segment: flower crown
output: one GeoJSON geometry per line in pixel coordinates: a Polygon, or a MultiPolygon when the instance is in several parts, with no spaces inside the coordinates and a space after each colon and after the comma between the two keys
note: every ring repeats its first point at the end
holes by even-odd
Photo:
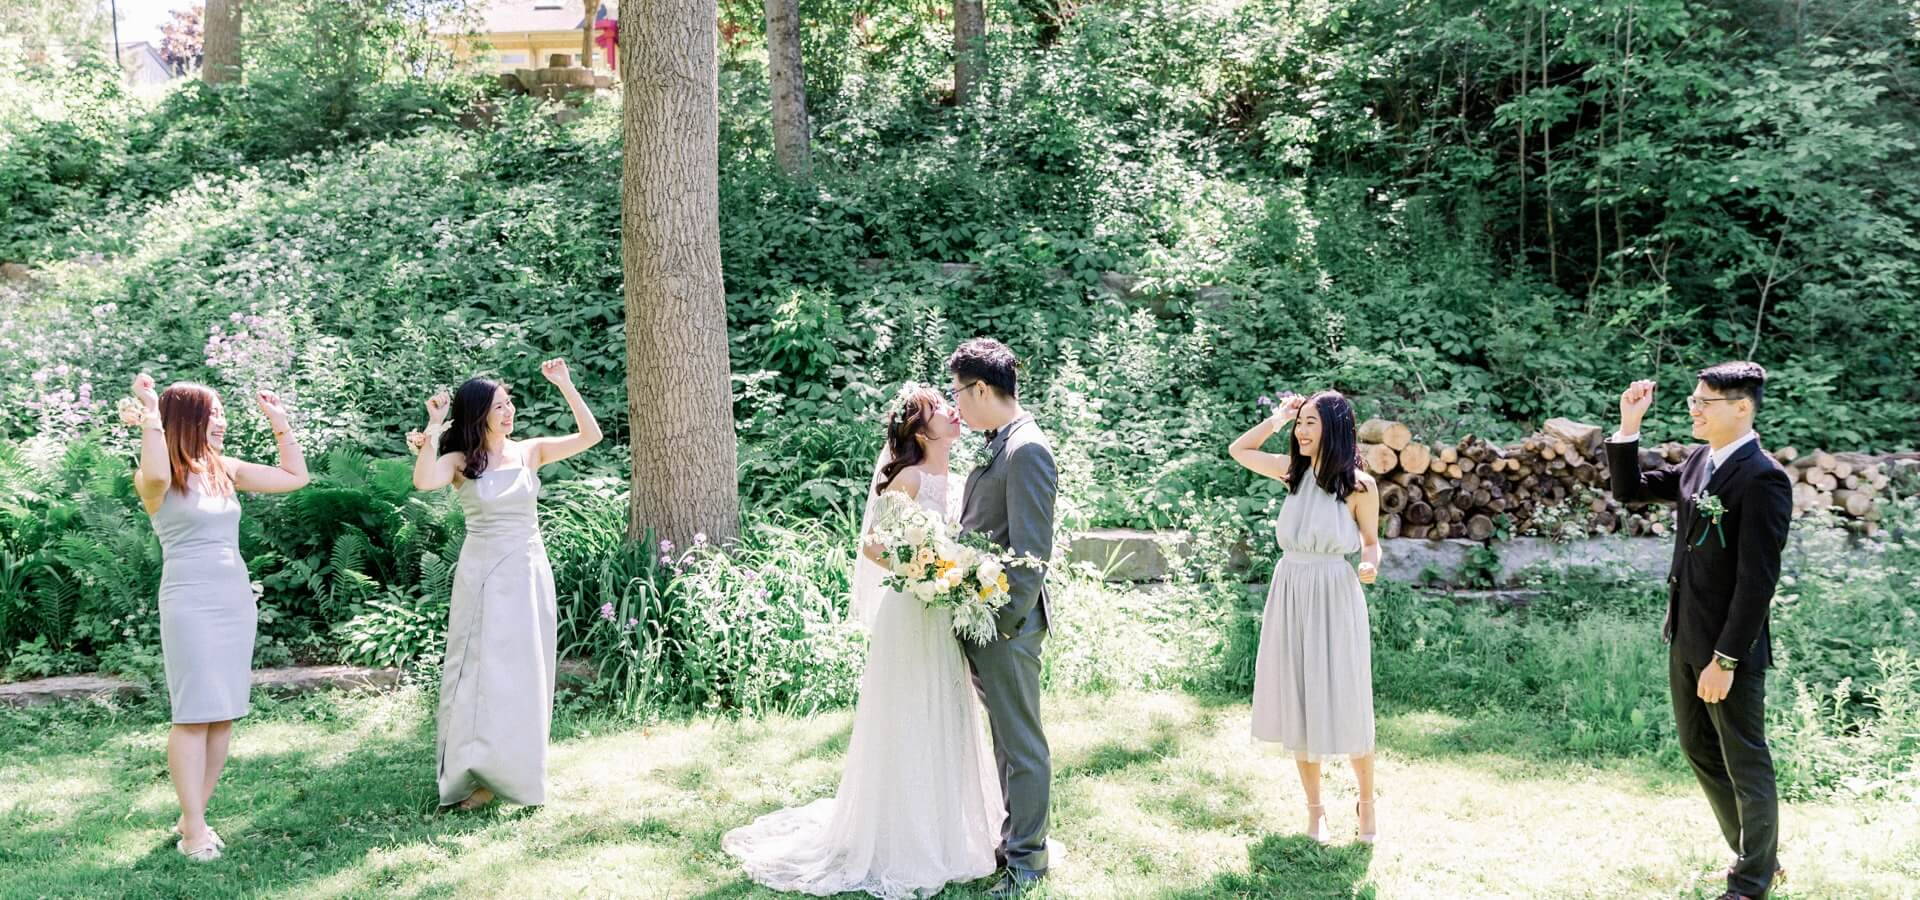
{"type": "Polygon", "coordinates": [[[886,405],[883,410],[883,420],[890,424],[898,417],[904,414],[909,403],[916,394],[927,387],[913,381],[904,382],[895,395],[886,405]]]}

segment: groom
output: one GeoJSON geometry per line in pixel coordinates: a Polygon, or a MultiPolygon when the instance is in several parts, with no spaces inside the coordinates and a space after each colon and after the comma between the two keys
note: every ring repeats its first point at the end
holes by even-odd
{"type": "Polygon", "coordinates": [[[1764,368],[1752,362],[1729,362],[1703,370],[1687,402],[1694,437],[1705,440],[1677,467],[1641,468],[1638,441],[1642,421],[1653,400],[1654,382],[1636,381],[1622,394],[1620,431],[1607,443],[1613,494],[1622,502],[1658,500],[1678,503],[1678,523],[1663,636],[1670,642],[1669,679],[1679,741],[1714,811],[1724,837],[1736,855],[1722,900],[1764,897],[1777,873],[1777,802],[1774,772],[1764,733],[1765,669],[1772,663],[1768,611],[1778,578],[1792,510],[1791,481],[1783,469],[1762,449],[1752,426],[1767,382],[1764,368]]]}
{"type": "MultiPolygon", "coordinates": [[[[1050,620],[1043,570],[1017,566],[1007,568],[1011,597],[998,615],[998,638],[983,645],[962,642],[980,695],[988,713],[1000,783],[1007,810],[997,855],[1008,871],[990,892],[995,898],[1017,895],[1046,876],[1050,777],[1050,756],[1040,717],[1041,650],[1050,620]]],[[[1048,438],[1018,403],[1017,360],[1008,348],[994,340],[978,338],[961,343],[947,362],[952,379],[949,395],[967,426],[987,433],[986,460],[968,476],[961,519],[962,531],[978,533],[1015,554],[1047,561],[1052,556],[1057,473],[1048,438]]]]}

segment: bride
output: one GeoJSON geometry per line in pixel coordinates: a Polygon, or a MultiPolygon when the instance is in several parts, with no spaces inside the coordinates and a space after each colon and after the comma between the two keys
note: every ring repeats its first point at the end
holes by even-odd
{"type": "Polygon", "coordinates": [[[822,895],[858,890],[882,898],[928,897],[950,882],[979,879],[996,871],[995,847],[1005,813],[963,652],[952,630],[950,614],[880,586],[884,574],[863,543],[884,503],[904,502],[891,491],[951,519],[955,508],[949,505],[949,452],[961,429],[958,415],[933,389],[908,384],[888,411],[886,443],[868,490],[854,577],[854,610],[870,628],[870,642],[842,778],[835,796],[770,814],[726,834],[721,843],[755,881],[772,889],[822,895]]]}

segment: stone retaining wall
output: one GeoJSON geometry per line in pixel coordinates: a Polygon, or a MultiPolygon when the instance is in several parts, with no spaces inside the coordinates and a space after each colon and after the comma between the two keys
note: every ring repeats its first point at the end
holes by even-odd
{"type": "MultiPolygon", "coordinates": [[[[1671,537],[1632,537],[1613,536],[1560,543],[1537,537],[1520,537],[1488,544],[1498,561],[1497,585],[1518,584],[1524,571],[1540,567],[1555,569],[1596,568],[1619,571],[1635,576],[1656,579],[1665,577],[1673,546],[1671,537]]],[[[1072,536],[1069,547],[1068,562],[1088,562],[1106,572],[1106,580],[1121,582],[1157,582],[1167,580],[1168,564],[1162,544],[1178,549],[1188,546],[1191,536],[1181,531],[1150,531],[1126,529],[1101,529],[1072,536]]],[[[1473,580],[1462,575],[1479,543],[1463,540],[1434,541],[1405,538],[1382,540],[1382,578],[1419,584],[1431,572],[1434,580],[1443,584],[1457,584],[1473,580]]],[[[1243,571],[1249,563],[1245,550],[1236,553],[1235,568],[1243,571]]],[[[1265,573],[1248,573],[1257,580],[1265,573]]]]}

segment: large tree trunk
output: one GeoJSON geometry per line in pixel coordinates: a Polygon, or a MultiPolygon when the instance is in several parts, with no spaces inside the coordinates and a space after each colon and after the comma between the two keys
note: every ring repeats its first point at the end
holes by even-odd
{"type": "Polygon", "coordinates": [[[240,82],[242,69],[241,42],[242,20],[242,0],[206,0],[203,27],[203,81],[208,84],[240,82]]]}
{"type": "Polygon", "coordinates": [[[984,66],[984,45],[985,31],[984,0],[954,0],[954,46],[955,58],[954,81],[956,105],[964,105],[971,100],[984,66]]]}
{"type": "Polygon", "coordinates": [[[629,410],[633,463],[629,533],[637,538],[648,530],[685,548],[699,532],[718,542],[738,534],[737,462],[718,226],[718,132],[716,0],[631,0],[623,13],[619,65],[623,83],[622,256],[625,291],[629,410]]]}
{"type": "Polygon", "coordinates": [[[796,0],[765,0],[766,26],[769,61],[771,106],[777,162],[790,177],[805,178],[810,172],[809,128],[800,40],[800,25],[796,0]]]}

